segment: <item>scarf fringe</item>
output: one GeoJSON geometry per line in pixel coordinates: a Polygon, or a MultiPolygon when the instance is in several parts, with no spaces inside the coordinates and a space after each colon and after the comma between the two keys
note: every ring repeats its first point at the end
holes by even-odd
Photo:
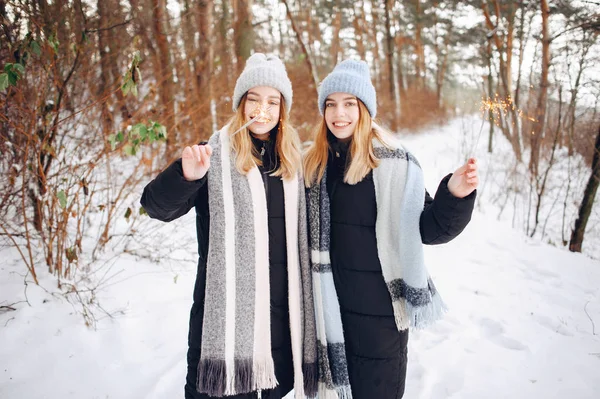
{"type": "MultiPolygon", "coordinates": [[[[409,303],[403,300],[407,308],[407,312],[410,318],[410,326],[411,326],[417,329],[423,329],[431,325],[436,321],[441,319],[446,312],[447,308],[440,295],[436,293],[431,298],[431,302],[423,306],[414,307],[409,303]]],[[[396,308],[394,305],[394,311],[396,308]]]]}
{"type": "Polygon", "coordinates": [[[232,376],[231,377],[227,379],[226,384],[227,384],[226,387],[225,395],[228,396],[234,395],[238,392],[235,391],[235,378],[236,377],[232,376]]]}
{"type": "Polygon", "coordinates": [[[224,396],[226,386],[226,365],[224,360],[218,360],[204,359],[199,361],[198,369],[196,390],[201,393],[207,393],[209,396],[220,397],[224,396]]]}
{"type": "Polygon", "coordinates": [[[336,388],[337,394],[339,399],[352,399],[352,394],[351,387],[349,386],[341,386],[343,387],[338,387],[336,388]]]}
{"type": "Polygon", "coordinates": [[[327,386],[328,385],[320,381],[318,390],[319,396],[318,394],[319,399],[352,399],[352,394],[350,386],[345,386],[337,387],[333,389],[327,386]]]}
{"type": "Polygon", "coordinates": [[[318,366],[316,362],[314,363],[305,363],[302,365],[302,369],[304,381],[304,392],[307,397],[312,398],[316,397],[318,390],[318,366]]]}
{"type": "Polygon", "coordinates": [[[253,391],[253,364],[252,359],[245,359],[241,360],[235,360],[235,393],[247,393],[253,391]]]}
{"type": "Polygon", "coordinates": [[[262,360],[263,361],[255,360],[253,370],[254,378],[254,383],[253,390],[264,389],[271,389],[276,387],[278,383],[275,375],[274,368],[274,363],[272,357],[267,358],[262,360]]]}
{"type": "Polygon", "coordinates": [[[392,304],[397,328],[400,332],[410,328],[409,315],[406,308],[406,301],[404,299],[393,301],[392,304]]]}

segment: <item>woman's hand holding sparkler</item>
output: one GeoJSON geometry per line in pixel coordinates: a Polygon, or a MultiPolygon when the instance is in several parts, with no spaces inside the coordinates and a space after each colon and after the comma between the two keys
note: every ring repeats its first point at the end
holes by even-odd
{"type": "Polygon", "coordinates": [[[448,189],[452,195],[458,198],[463,198],[469,195],[477,188],[479,181],[476,159],[474,158],[469,158],[467,162],[455,171],[448,182],[448,189]]]}
{"type": "Polygon", "coordinates": [[[212,149],[210,145],[206,144],[207,145],[194,145],[185,147],[182,153],[182,166],[184,178],[189,181],[193,181],[198,180],[204,177],[210,167],[210,158],[212,154],[212,149]]]}
{"type": "MultiPolygon", "coordinates": [[[[207,145],[195,145],[185,147],[182,153],[182,166],[184,178],[189,181],[193,181],[198,180],[204,177],[210,167],[210,158],[212,154],[212,149],[210,145],[206,144],[207,145]]],[[[254,117],[232,134],[233,135],[241,131],[257,120],[266,120],[270,119],[269,110],[270,110],[270,106],[265,109],[258,107],[253,113],[254,117]]]]}

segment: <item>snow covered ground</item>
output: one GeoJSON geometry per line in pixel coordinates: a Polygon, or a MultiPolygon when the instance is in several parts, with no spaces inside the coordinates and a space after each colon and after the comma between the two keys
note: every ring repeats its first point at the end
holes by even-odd
{"type": "MultiPolygon", "coordinates": [[[[433,194],[440,179],[460,165],[466,155],[477,154],[482,172],[480,199],[471,223],[460,237],[445,246],[426,247],[426,259],[431,274],[450,309],[445,318],[426,331],[413,332],[410,339],[406,398],[434,399],[453,398],[477,399],[484,398],[600,398],[600,261],[548,245],[547,241],[555,241],[556,223],[548,223],[546,238],[529,238],[521,228],[522,215],[507,206],[498,219],[501,206],[495,197],[503,192],[502,145],[491,158],[485,153],[487,128],[475,149],[475,139],[481,129],[478,121],[458,119],[446,126],[432,129],[423,134],[403,137],[406,143],[419,159],[425,171],[427,188],[433,194]]],[[[0,399],[76,398],[129,399],[182,397],[186,366],[187,324],[195,273],[196,240],[192,212],[180,220],[158,227],[159,222],[147,221],[145,226],[154,230],[149,239],[130,243],[126,253],[108,261],[102,271],[107,277],[95,296],[110,318],[96,308],[96,331],[85,326],[78,307],[57,294],[55,278],[41,275],[41,287],[24,283],[24,270],[15,251],[0,252],[0,306],[27,299],[31,307],[24,302],[11,305],[18,310],[0,312],[0,399]]],[[[593,228],[583,244],[589,255],[599,258],[594,246],[600,236],[593,228]]],[[[581,178],[573,189],[582,192],[581,178]]]]}

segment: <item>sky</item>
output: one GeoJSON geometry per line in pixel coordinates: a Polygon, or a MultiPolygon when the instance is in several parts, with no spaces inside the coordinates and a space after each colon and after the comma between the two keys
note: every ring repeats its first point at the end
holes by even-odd
{"type": "MultiPolygon", "coordinates": [[[[547,239],[529,238],[518,225],[514,226],[510,208],[499,217],[495,197],[507,181],[492,177],[503,173],[488,165],[508,156],[508,145],[498,138],[496,154],[487,155],[483,137],[476,149],[473,142],[481,125],[480,119],[468,117],[452,120],[446,125],[431,128],[419,135],[405,134],[399,136],[419,160],[424,169],[427,189],[433,194],[441,177],[459,167],[467,155],[477,156],[482,178],[477,205],[471,223],[460,236],[448,244],[425,248],[425,257],[430,273],[449,310],[443,319],[427,330],[410,332],[409,361],[405,398],[430,399],[458,398],[463,399],[597,398],[600,386],[600,260],[550,245],[547,239]]],[[[142,225],[148,233],[120,247],[105,251],[96,265],[99,269],[87,279],[89,286],[100,285],[94,295],[101,307],[91,306],[95,320],[93,329],[85,326],[81,306],[73,297],[57,293],[55,278],[40,270],[40,287],[32,284],[14,250],[2,249],[0,255],[0,304],[17,310],[0,312],[0,399],[81,398],[99,399],[170,398],[182,397],[186,368],[187,332],[196,265],[195,216],[191,213],[178,220],[167,224],[147,219],[142,225]]],[[[599,234],[593,230],[586,240],[598,242],[599,234]]]]}

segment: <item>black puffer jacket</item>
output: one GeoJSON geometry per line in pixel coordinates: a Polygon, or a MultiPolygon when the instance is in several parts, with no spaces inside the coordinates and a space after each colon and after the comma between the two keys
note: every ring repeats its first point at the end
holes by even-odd
{"type": "MultiPolygon", "coordinates": [[[[345,340],[350,382],[354,399],[396,399],[403,397],[406,377],[408,331],[399,333],[395,324],[391,298],[384,280],[378,255],[375,228],[377,213],[375,194],[372,172],[356,185],[350,185],[343,182],[348,146],[334,140],[331,144],[332,148],[329,159],[327,173],[327,188],[330,199],[331,223],[331,242],[330,251],[333,277],[340,304],[345,340]]],[[[469,222],[474,205],[475,193],[463,199],[455,198],[448,190],[447,185],[450,175],[442,179],[434,200],[426,192],[420,225],[422,240],[424,244],[441,244],[449,241],[459,234],[469,222]]]]}
{"type": "MultiPolygon", "coordinates": [[[[207,395],[197,393],[195,388],[198,362],[200,358],[206,277],[206,264],[208,252],[209,223],[208,192],[207,178],[192,182],[186,181],[183,176],[181,158],[162,172],[145,187],[141,200],[142,205],[150,217],[167,222],[186,214],[193,206],[196,211],[196,225],[199,257],[189,327],[187,360],[188,366],[185,390],[185,399],[207,399],[207,395]]],[[[276,159],[274,140],[267,142],[253,139],[258,154],[262,156],[264,165],[259,168],[263,175],[267,197],[270,261],[271,338],[276,375],[279,385],[274,390],[263,391],[262,398],[279,399],[286,395],[293,387],[293,371],[289,319],[288,297],[287,260],[284,209],[283,184],[280,177],[268,176],[268,172],[276,168],[276,159]]],[[[237,399],[248,399],[257,397],[256,393],[227,397],[237,399]]]]}

